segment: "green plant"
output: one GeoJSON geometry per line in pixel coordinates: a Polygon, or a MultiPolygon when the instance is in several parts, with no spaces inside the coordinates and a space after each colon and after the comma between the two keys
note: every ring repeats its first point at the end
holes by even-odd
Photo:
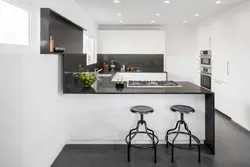
{"type": "Polygon", "coordinates": [[[96,74],[95,73],[91,73],[83,72],[85,73],[80,73],[79,76],[79,80],[83,83],[84,87],[91,87],[91,85],[95,83],[97,78],[96,79],[96,74]]]}

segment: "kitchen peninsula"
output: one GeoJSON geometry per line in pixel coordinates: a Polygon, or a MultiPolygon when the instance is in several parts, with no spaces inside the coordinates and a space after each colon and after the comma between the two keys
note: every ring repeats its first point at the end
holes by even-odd
{"type": "MultiPolygon", "coordinates": [[[[132,87],[127,84],[129,81],[124,80],[124,87],[117,86],[117,81],[113,79],[117,77],[115,73],[113,74],[100,74],[97,81],[91,88],[69,87],[65,90],[65,98],[71,100],[75,105],[82,106],[82,111],[77,111],[78,117],[74,117],[75,123],[74,125],[70,125],[72,129],[81,127],[77,133],[72,133],[72,138],[77,140],[72,140],[72,143],[88,143],[115,144],[117,143],[124,144],[124,138],[128,132],[128,130],[135,126],[138,119],[135,115],[130,112],[130,107],[137,105],[147,105],[154,108],[155,112],[145,118],[152,129],[154,129],[156,134],[159,138],[161,143],[165,143],[165,136],[167,129],[173,128],[177,120],[179,120],[179,114],[176,114],[170,111],[170,106],[177,104],[182,104],[192,106],[196,112],[185,117],[193,134],[197,136],[211,153],[215,155],[215,135],[214,100],[214,93],[210,91],[189,82],[177,82],[177,85],[162,87],[132,87]],[[91,127],[92,131],[87,130],[91,127]]],[[[188,138],[181,136],[177,142],[178,143],[188,143],[188,138]]],[[[136,143],[148,143],[147,138],[136,138],[136,143]]]]}

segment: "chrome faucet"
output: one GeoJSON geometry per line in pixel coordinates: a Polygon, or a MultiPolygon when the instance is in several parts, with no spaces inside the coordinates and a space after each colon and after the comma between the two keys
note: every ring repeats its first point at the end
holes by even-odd
{"type": "Polygon", "coordinates": [[[99,69],[98,71],[98,68],[95,68],[94,71],[97,75],[98,74],[104,69],[99,69]]]}

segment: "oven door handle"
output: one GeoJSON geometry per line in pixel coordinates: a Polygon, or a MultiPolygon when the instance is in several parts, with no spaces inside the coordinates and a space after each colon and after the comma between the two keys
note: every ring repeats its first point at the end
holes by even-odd
{"type": "Polygon", "coordinates": [[[200,74],[206,76],[211,77],[211,73],[208,73],[200,72],[200,74]]]}

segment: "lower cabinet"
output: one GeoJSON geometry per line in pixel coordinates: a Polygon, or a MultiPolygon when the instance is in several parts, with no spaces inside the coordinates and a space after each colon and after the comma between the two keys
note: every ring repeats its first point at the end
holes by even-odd
{"type": "Polygon", "coordinates": [[[232,95],[228,92],[230,92],[230,88],[228,84],[225,82],[213,79],[212,82],[212,90],[215,94],[215,108],[226,115],[232,118],[232,108],[230,107],[232,103],[232,95]]]}

